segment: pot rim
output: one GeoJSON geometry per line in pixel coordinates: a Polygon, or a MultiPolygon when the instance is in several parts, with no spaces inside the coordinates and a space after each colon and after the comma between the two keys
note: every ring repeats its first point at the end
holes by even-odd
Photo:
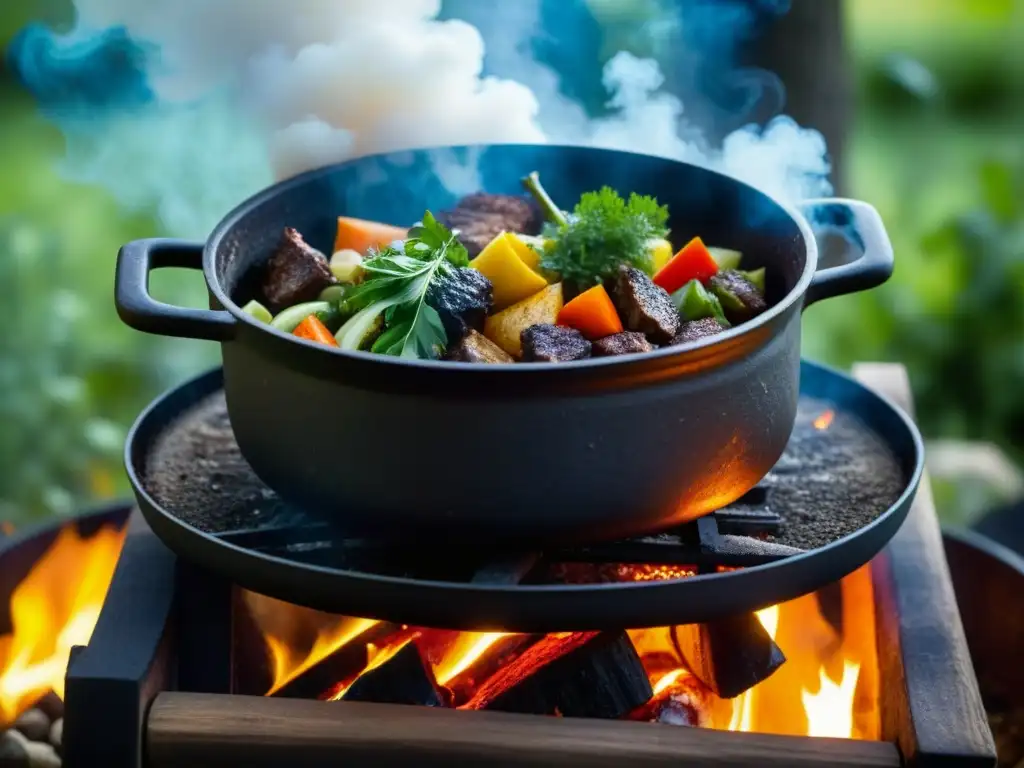
{"type": "Polygon", "coordinates": [[[218,304],[250,330],[259,332],[274,344],[286,344],[297,354],[316,353],[323,364],[333,357],[335,365],[364,365],[386,370],[410,370],[424,376],[428,371],[449,372],[456,370],[477,375],[529,378],[563,376],[584,372],[632,368],[643,362],[645,369],[694,363],[701,369],[733,360],[766,344],[773,334],[764,332],[767,327],[775,325],[803,301],[817,268],[818,256],[817,244],[809,223],[794,207],[738,179],[694,163],[635,152],[568,144],[479,144],[471,145],[422,147],[406,151],[429,152],[454,149],[480,151],[495,147],[541,147],[551,151],[585,151],[601,154],[627,154],[692,168],[746,188],[770,201],[787,214],[796,225],[802,237],[805,253],[803,270],[797,282],[782,300],[754,319],[710,337],[646,352],[557,363],[531,363],[527,365],[495,365],[483,363],[453,363],[449,361],[402,358],[363,351],[344,350],[299,338],[274,328],[246,314],[224,290],[216,274],[216,256],[220,245],[242,217],[271,198],[315,179],[326,176],[353,162],[387,157],[395,152],[373,154],[313,169],[266,187],[238,205],[219,222],[204,245],[203,272],[208,288],[218,304]]]}

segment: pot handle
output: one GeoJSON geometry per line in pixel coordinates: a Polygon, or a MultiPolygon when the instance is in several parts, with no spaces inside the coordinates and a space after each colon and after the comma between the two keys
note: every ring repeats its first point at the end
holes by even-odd
{"type": "Polygon", "coordinates": [[[115,303],[119,317],[129,326],[142,332],[166,336],[221,341],[229,340],[234,334],[236,322],[229,312],[173,306],[156,300],[149,293],[149,274],[154,269],[173,267],[195,269],[202,269],[204,244],[171,239],[154,238],[133,241],[122,247],[117,258],[115,281],[115,303]]]}
{"type": "Polygon", "coordinates": [[[886,282],[892,274],[894,267],[894,256],[892,246],[884,225],[876,209],[868,203],[856,200],[833,198],[822,198],[804,201],[800,205],[808,212],[808,218],[826,218],[857,240],[863,252],[861,257],[849,263],[818,270],[813,276],[805,297],[804,308],[824,299],[874,288],[886,282]]]}

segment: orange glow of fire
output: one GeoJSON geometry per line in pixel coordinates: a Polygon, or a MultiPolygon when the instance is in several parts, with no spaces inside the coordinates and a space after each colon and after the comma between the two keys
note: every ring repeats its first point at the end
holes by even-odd
{"type": "MultiPolygon", "coordinates": [[[[780,647],[788,660],[768,678],[731,701],[718,698],[693,676],[677,652],[672,627],[628,631],[649,677],[655,699],[682,695],[701,709],[700,725],[717,729],[802,736],[878,739],[880,729],[873,589],[870,568],[866,566],[839,582],[842,599],[842,636],[822,615],[816,595],[809,595],[756,612],[760,623],[780,647]]],[[[282,603],[258,620],[275,663],[275,684],[268,694],[345,643],[364,642],[368,663],[322,697],[339,700],[359,676],[381,665],[411,641],[415,643],[438,683],[466,695],[485,681],[473,675],[492,674],[501,666],[503,649],[519,647],[502,642],[508,637],[529,638],[496,632],[451,632],[398,628],[373,643],[359,637],[377,621],[335,617],[325,625],[326,615],[282,603]],[[291,641],[280,627],[290,627],[291,641]],[[294,636],[305,636],[304,642],[295,643],[294,636]]]]}
{"type": "Polygon", "coordinates": [[[113,526],[104,527],[91,536],[81,537],[75,525],[68,525],[59,532],[51,546],[14,590],[9,605],[12,633],[0,636],[0,726],[13,720],[51,690],[63,699],[65,675],[71,646],[87,644],[99,615],[123,545],[124,531],[113,526]]]}
{"type": "Polygon", "coordinates": [[[840,636],[822,616],[816,596],[810,595],[758,612],[759,620],[783,651],[788,659],[772,676],[732,701],[732,711],[726,727],[730,730],[796,735],[878,740],[880,731],[874,608],[870,568],[865,566],[841,581],[844,635],[840,636]]]}
{"type": "Polygon", "coordinates": [[[830,410],[826,410],[814,419],[813,424],[816,429],[821,430],[827,430],[834,421],[835,415],[834,411],[830,410]]]}

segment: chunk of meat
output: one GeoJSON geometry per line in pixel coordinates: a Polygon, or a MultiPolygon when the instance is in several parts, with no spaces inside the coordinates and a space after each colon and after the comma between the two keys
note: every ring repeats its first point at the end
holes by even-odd
{"type": "Polygon", "coordinates": [[[493,287],[488,278],[475,269],[465,267],[453,269],[452,273],[431,282],[426,295],[426,302],[438,312],[447,333],[449,344],[453,344],[472,329],[482,330],[485,319],[493,307],[493,287]]]}
{"type": "Polygon", "coordinates": [[[490,241],[503,231],[533,235],[539,233],[543,222],[543,215],[538,205],[530,197],[481,193],[475,193],[461,199],[453,209],[441,213],[438,218],[447,227],[458,231],[458,239],[466,248],[471,259],[477,256],[490,241]]]}
{"type": "Polygon", "coordinates": [[[661,344],[671,342],[678,331],[681,323],[681,318],[668,293],[656,284],[643,271],[628,265],[621,265],[615,277],[611,292],[621,318],[627,329],[645,334],[652,342],[661,344]]]}
{"type": "Polygon", "coordinates": [[[446,359],[457,362],[484,363],[498,364],[515,362],[514,358],[484,336],[475,330],[469,330],[467,334],[456,343],[450,347],[446,355],[446,359]]]}
{"type": "Polygon", "coordinates": [[[338,282],[330,270],[329,261],[322,253],[305,242],[301,234],[293,228],[286,228],[279,245],[269,262],[263,285],[264,296],[272,311],[276,312],[298,303],[315,300],[323,289],[338,282]]]}
{"type": "Polygon", "coordinates": [[[593,353],[594,357],[603,356],[611,356],[647,352],[653,351],[654,347],[641,332],[625,331],[617,334],[610,335],[593,342],[593,353]]]}
{"type": "Polygon", "coordinates": [[[546,324],[537,324],[523,330],[521,335],[522,351],[522,361],[527,362],[564,362],[583,359],[591,356],[592,344],[576,329],[546,324]]]}
{"type": "Polygon", "coordinates": [[[736,270],[726,270],[718,273],[710,279],[710,286],[712,291],[719,300],[726,316],[733,324],[741,323],[765,311],[768,305],[762,294],[754,284],[736,270]]]}
{"type": "Polygon", "coordinates": [[[694,341],[721,333],[725,328],[716,318],[704,318],[702,319],[684,322],[672,342],[673,345],[683,344],[694,341]]]}

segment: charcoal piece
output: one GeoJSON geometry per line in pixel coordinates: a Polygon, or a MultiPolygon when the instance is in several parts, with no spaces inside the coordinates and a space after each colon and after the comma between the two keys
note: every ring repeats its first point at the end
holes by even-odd
{"type": "Polygon", "coordinates": [[[627,329],[645,334],[652,342],[662,344],[671,342],[678,332],[681,322],[681,318],[668,293],[652,281],[650,277],[640,270],[628,265],[621,265],[613,281],[612,295],[621,318],[627,329]]]}
{"type": "Polygon", "coordinates": [[[737,696],[768,677],[786,661],[785,656],[768,634],[754,613],[746,613],[703,624],[673,626],[672,635],[676,649],[694,676],[721,698],[729,699],[737,696]]]}
{"type": "Polygon", "coordinates": [[[470,330],[463,338],[450,347],[446,355],[447,360],[459,362],[500,364],[511,363],[515,362],[514,358],[484,336],[475,330],[470,330]]]}
{"type": "Polygon", "coordinates": [[[626,331],[605,337],[593,342],[593,353],[594,357],[610,356],[649,352],[655,348],[641,332],[626,331]]]}
{"type": "Polygon", "coordinates": [[[590,357],[592,346],[580,332],[575,329],[547,324],[537,324],[523,330],[521,336],[523,362],[566,362],[590,357]]]}
{"type": "Polygon", "coordinates": [[[480,272],[471,268],[464,267],[454,269],[451,273],[432,281],[427,291],[426,302],[438,312],[447,334],[449,345],[464,337],[471,329],[481,330],[487,315],[493,307],[493,288],[489,279],[480,272]]]}
{"type": "Polygon", "coordinates": [[[683,322],[671,343],[673,345],[682,344],[715,335],[726,329],[714,318],[702,318],[704,319],[683,322]]]}
{"type": "Polygon", "coordinates": [[[544,635],[528,634],[508,634],[493,641],[487,648],[456,674],[452,674],[451,665],[453,658],[465,661],[466,633],[457,631],[435,630],[423,630],[415,641],[422,656],[432,668],[440,674],[447,672],[448,676],[439,680],[450,693],[453,706],[459,707],[470,699],[479,686],[526,651],[530,646],[542,639],[544,635]]]}
{"type": "Polygon", "coordinates": [[[359,701],[375,703],[404,704],[440,707],[445,706],[446,701],[439,688],[430,669],[423,661],[415,643],[409,641],[397,653],[381,665],[363,673],[348,689],[340,699],[344,701],[359,701]]]}
{"type": "Polygon", "coordinates": [[[649,678],[626,632],[597,632],[548,635],[525,651],[481,686],[464,708],[522,713],[613,719],[626,715],[648,701],[652,695],[649,678]]]}
{"type": "Polygon", "coordinates": [[[337,282],[330,270],[329,262],[323,254],[306,243],[300,233],[292,228],[286,228],[279,245],[269,262],[263,285],[263,294],[271,311],[276,312],[298,303],[317,299],[323,289],[337,282]]]}
{"type": "Polygon", "coordinates": [[[734,324],[742,323],[764,312],[768,306],[763,296],[753,283],[736,270],[725,270],[713,276],[710,281],[710,288],[720,302],[727,318],[734,324]]]}
{"type": "Polygon", "coordinates": [[[533,235],[539,233],[543,222],[543,215],[535,201],[531,197],[481,193],[475,193],[461,199],[453,209],[441,213],[438,218],[446,227],[458,231],[457,237],[466,248],[471,258],[479,254],[490,241],[503,231],[533,235]]]}
{"type": "Polygon", "coordinates": [[[368,661],[366,644],[355,640],[348,643],[298,675],[272,694],[274,698],[318,699],[326,694],[341,681],[352,676],[356,672],[365,667],[368,661]]]}

